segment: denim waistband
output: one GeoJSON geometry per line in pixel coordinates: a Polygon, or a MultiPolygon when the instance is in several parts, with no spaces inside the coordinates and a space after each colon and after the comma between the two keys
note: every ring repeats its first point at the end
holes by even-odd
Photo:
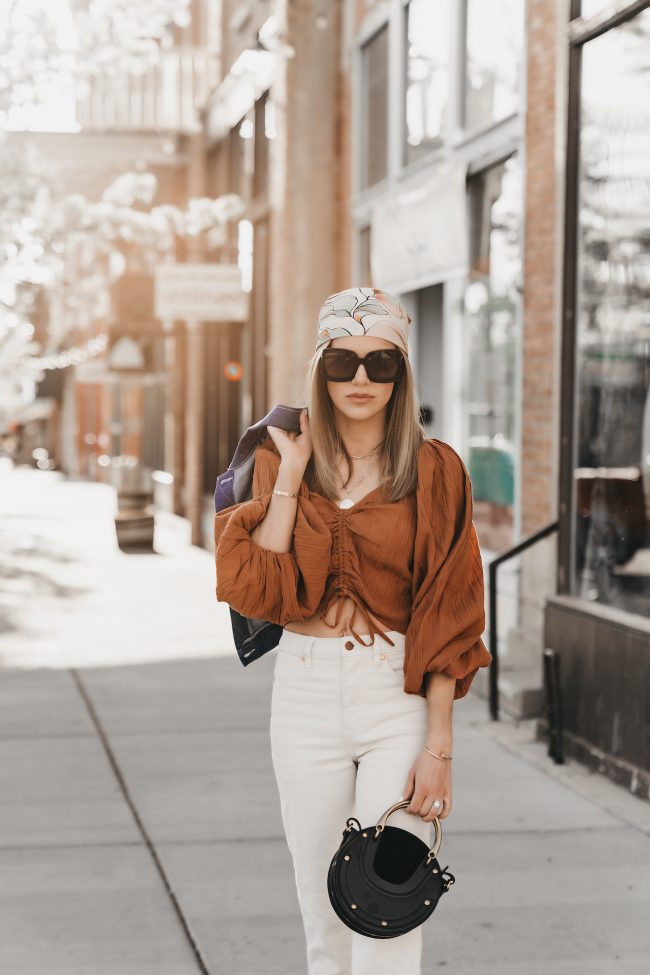
{"type": "Polygon", "coordinates": [[[299,633],[284,628],[278,644],[278,649],[300,656],[308,652],[311,657],[333,658],[354,656],[360,654],[371,654],[374,659],[382,659],[386,656],[403,654],[405,649],[405,634],[398,631],[385,631],[395,645],[391,646],[380,634],[375,634],[373,644],[367,645],[373,637],[367,634],[360,634],[365,642],[361,642],[351,635],[327,637],[299,633]]]}

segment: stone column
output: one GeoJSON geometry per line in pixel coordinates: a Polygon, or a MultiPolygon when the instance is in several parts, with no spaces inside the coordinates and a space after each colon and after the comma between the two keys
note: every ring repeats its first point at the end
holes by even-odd
{"type": "MultiPolygon", "coordinates": [[[[563,0],[529,0],[527,11],[527,111],[526,116],[523,333],[522,337],[521,452],[521,533],[523,538],[557,518],[559,383],[559,350],[564,166],[566,111],[566,5],[563,0]]],[[[540,541],[521,556],[520,614],[519,625],[508,634],[507,665],[500,670],[499,683],[503,708],[518,718],[537,716],[543,707],[543,632],[544,608],[547,596],[555,592],[557,534],[540,541]]]]}
{"type": "Polygon", "coordinates": [[[277,117],[277,135],[271,145],[269,200],[270,204],[270,348],[269,405],[277,401],[298,405],[303,403],[304,364],[314,351],[317,312],[325,296],[349,284],[342,269],[342,238],[347,238],[348,216],[348,193],[342,192],[341,161],[345,157],[341,116],[341,5],[332,0],[317,5],[276,0],[273,11],[283,29],[283,37],[294,48],[295,56],[285,61],[271,92],[277,117]]]}
{"type": "MultiPolygon", "coordinates": [[[[190,520],[192,544],[201,545],[203,540],[202,524],[203,520],[205,377],[204,323],[187,321],[186,337],[185,453],[185,475],[184,486],[185,516],[190,520]]],[[[189,139],[188,197],[199,197],[205,195],[205,156],[204,133],[200,131],[189,139]]],[[[186,254],[188,262],[201,262],[203,255],[202,243],[199,238],[190,238],[187,243],[186,254]]]]}

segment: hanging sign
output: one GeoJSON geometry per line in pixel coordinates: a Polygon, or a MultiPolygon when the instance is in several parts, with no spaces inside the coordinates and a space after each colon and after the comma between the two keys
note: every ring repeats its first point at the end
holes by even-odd
{"type": "Polygon", "coordinates": [[[155,314],[158,319],[170,320],[226,322],[245,321],[248,316],[248,294],[243,290],[241,270],[238,265],[181,263],[160,265],[155,271],[155,314]]]}

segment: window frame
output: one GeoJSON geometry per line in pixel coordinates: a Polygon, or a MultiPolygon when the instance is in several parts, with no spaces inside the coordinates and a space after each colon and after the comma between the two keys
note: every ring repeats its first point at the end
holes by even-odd
{"type": "Polygon", "coordinates": [[[360,133],[359,142],[360,149],[356,154],[353,176],[354,195],[374,193],[385,187],[391,175],[391,133],[394,126],[391,108],[392,67],[391,62],[391,18],[388,11],[383,9],[377,12],[381,16],[374,16],[367,22],[366,27],[357,38],[354,53],[352,131],[360,133]],[[387,112],[386,125],[387,137],[386,158],[386,175],[375,183],[365,186],[363,180],[367,148],[364,140],[366,134],[363,120],[366,113],[367,93],[364,83],[364,50],[377,36],[383,29],[387,30],[388,63],[387,68],[387,112]]]}
{"type": "Polygon", "coordinates": [[[407,54],[408,36],[408,12],[413,0],[402,0],[399,15],[400,22],[396,32],[399,45],[399,57],[397,61],[401,106],[400,117],[401,121],[399,137],[399,171],[411,171],[444,154],[445,149],[453,142],[454,130],[457,120],[457,106],[453,103],[457,92],[459,71],[457,45],[457,28],[459,12],[464,10],[467,0],[458,5],[451,0],[445,0],[449,6],[449,33],[447,38],[448,50],[447,68],[448,72],[447,107],[448,128],[442,130],[439,142],[417,158],[408,160],[406,101],[408,82],[408,58],[407,54]]]}
{"type": "Polygon", "coordinates": [[[578,598],[572,591],[573,560],[575,549],[576,515],[574,482],[574,460],[577,441],[577,326],[576,319],[578,292],[578,218],[580,151],[580,117],[582,70],[582,51],[584,44],[619,26],[650,6],[650,0],[635,0],[610,6],[594,17],[583,20],[580,15],[581,0],[570,0],[569,21],[566,34],[569,47],[568,64],[568,89],[566,143],[564,235],[563,256],[561,360],[560,375],[560,432],[558,478],[559,523],[556,570],[557,594],[578,598]]]}
{"type": "Polygon", "coordinates": [[[507,123],[520,115],[525,117],[526,111],[527,80],[526,76],[528,59],[527,52],[527,44],[528,32],[527,28],[528,0],[521,0],[525,5],[523,20],[523,29],[521,39],[521,64],[522,82],[519,92],[514,94],[517,105],[512,111],[497,119],[492,119],[477,126],[469,127],[467,120],[467,92],[469,0],[462,0],[461,7],[460,41],[462,45],[461,61],[459,68],[458,88],[460,97],[459,112],[460,127],[465,139],[471,139],[482,135],[494,129],[507,123]]]}

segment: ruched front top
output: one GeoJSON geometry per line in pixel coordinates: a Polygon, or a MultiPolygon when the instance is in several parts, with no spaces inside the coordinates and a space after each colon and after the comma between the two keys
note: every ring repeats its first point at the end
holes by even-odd
{"type": "Polygon", "coordinates": [[[277,552],[260,547],[250,535],[266,515],[278,473],[280,454],[269,436],[256,449],[252,499],[231,506],[215,514],[216,597],[243,615],[284,625],[319,614],[329,627],[338,628],[342,597],[350,597],[355,607],[349,630],[360,642],[370,644],[377,633],[392,642],[385,631],[405,632],[404,691],[425,696],[424,673],[439,671],[456,678],[454,698],[464,697],[479,667],[488,665],[493,660],[482,639],[485,624],[483,567],[472,516],[471,486],[467,470],[457,452],[444,442],[431,437],[421,443],[418,456],[418,485],[416,491],[391,504],[381,484],[348,509],[341,509],[336,502],[308,489],[304,478],[300,485],[292,545],[289,552],[277,552]],[[336,602],[334,620],[324,619],[336,602]]]}

